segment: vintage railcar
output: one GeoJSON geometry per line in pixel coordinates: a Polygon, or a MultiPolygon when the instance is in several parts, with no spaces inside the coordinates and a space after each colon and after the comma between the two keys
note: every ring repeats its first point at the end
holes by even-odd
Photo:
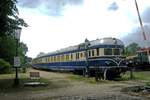
{"type": "Polygon", "coordinates": [[[142,48],[138,50],[137,53],[138,62],[143,65],[150,65],[150,48],[142,48]]]}
{"type": "Polygon", "coordinates": [[[104,38],[95,40],[91,41],[88,41],[86,38],[85,42],[75,46],[73,46],[55,51],[55,52],[45,54],[33,59],[32,64],[34,68],[46,69],[55,70],[65,70],[70,71],[81,72],[84,74],[88,72],[90,74],[98,72],[102,74],[102,76],[104,76],[108,78],[106,79],[113,78],[119,76],[120,76],[121,73],[126,71],[126,67],[127,67],[125,63],[126,63],[124,58],[122,54],[123,53],[124,45],[122,41],[118,39],[114,38],[104,38]]]}
{"type": "Polygon", "coordinates": [[[132,67],[137,70],[150,70],[150,48],[142,48],[138,49],[135,56],[131,57],[130,58],[129,60],[128,58],[129,67],[132,67]]]}

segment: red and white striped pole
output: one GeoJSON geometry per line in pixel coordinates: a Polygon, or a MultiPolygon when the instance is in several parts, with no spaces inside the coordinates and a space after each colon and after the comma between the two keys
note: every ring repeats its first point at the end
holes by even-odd
{"type": "Polygon", "coordinates": [[[135,3],[138,16],[140,24],[142,31],[144,39],[145,40],[147,40],[145,31],[144,30],[144,29],[141,17],[140,18],[140,14],[138,6],[137,1],[135,0],[135,3]]]}
{"type": "Polygon", "coordinates": [[[138,5],[136,0],[135,0],[135,4],[138,16],[141,28],[143,35],[143,36],[145,43],[145,49],[146,49],[149,61],[150,64],[150,56],[149,58],[150,54],[148,48],[148,46],[146,34],[143,26],[142,19],[141,19],[139,10],[138,5]]]}

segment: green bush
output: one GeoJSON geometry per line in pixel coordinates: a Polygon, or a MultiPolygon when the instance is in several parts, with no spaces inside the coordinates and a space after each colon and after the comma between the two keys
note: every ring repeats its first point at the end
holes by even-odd
{"type": "Polygon", "coordinates": [[[9,63],[2,59],[0,59],[0,74],[6,73],[10,73],[11,69],[11,65],[9,63]]]}

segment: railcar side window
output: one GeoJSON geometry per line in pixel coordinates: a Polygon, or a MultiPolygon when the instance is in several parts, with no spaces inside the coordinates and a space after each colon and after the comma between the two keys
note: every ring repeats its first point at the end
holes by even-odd
{"type": "Polygon", "coordinates": [[[76,53],[76,59],[79,59],[79,53],[76,53]]]}
{"type": "Polygon", "coordinates": [[[58,62],[58,56],[56,56],[56,62],[58,62]]]}
{"type": "Polygon", "coordinates": [[[63,55],[61,55],[61,61],[63,61],[63,55]]]}
{"type": "Polygon", "coordinates": [[[66,58],[67,62],[69,59],[69,55],[67,53],[66,58]]]}
{"type": "Polygon", "coordinates": [[[58,61],[60,61],[60,55],[58,55],[58,61]]]}
{"type": "Polygon", "coordinates": [[[112,55],[112,49],[108,48],[105,48],[104,51],[104,55],[112,55]]]}
{"type": "Polygon", "coordinates": [[[42,63],[45,63],[45,59],[43,57],[42,59],[42,63]]]}
{"type": "Polygon", "coordinates": [[[89,55],[88,53],[88,56],[91,57],[91,51],[88,51],[89,55]]]}
{"type": "Polygon", "coordinates": [[[82,51],[80,54],[80,58],[84,57],[83,56],[82,51]]]}
{"type": "Polygon", "coordinates": [[[46,57],[46,63],[48,63],[48,57],[46,57]]]}
{"type": "Polygon", "coordinates": [[[48,56],[46,59],[47,59],[47,64],[49,61],[48,56]]]}
{"type": "Polygon", "coordinates": [[[77,56],[77,52],[76,55],[76,61],[78,57],[77,56]]]}
{"type": "Polygon", "coordinates": [[[54,56],[52,56],[52,62],[54,62],[54,56]]]}
{"type": "Polygon", "coordinates": [[[77,54],[78,56],[78,60],[79,58],[79,53],[77,54]]]}
{"type": "Polygon", "coordinates": [[[97,48],[96,51],[96,55],[99,56],[99,48],[97,48]]]}
{"type": "Polygon", "coordinates": [[[66,54],[64,54],[64,61],[66,61],[66,54]]]}
{"type": "Polygon", "coordinates": [[[54,62],[56,62],[56,56],[54,56],[54,62]]]}
{"type": "Polygon", "coordinates": [[[85,58],[86,57],[86,53],[84,51],[83,53],[83,57],[85,58]]]}
{"type": "Polygon", "coordinates": [[[73,53],[73,60],[76,60],[76,53],[73,53]]]}
{"type": "Polygon", "coordinates": [[[120,55],[120,49],[114,48],[116,49],[113,49],[114,56],[115,55],[120,55]]]}
{"type": "Polygon", "coordinates": [[[50,57],[48,57],[49,62],[51,62],[50,59],[50,57]]]}
{"type": "Polygon", "coordinates": [[[71,59],[72,60],[73,59],[73,55],[71,54],[70,53],[71,59]]]}
{"type": "Polygon", "coordinates": [[[94,56],[94,50],[92,50],[92,56],[94,56]]]}
{"type": "Polygon", "coordinates": [[[53,59],[51,55],[51,62],[53,62],[53,59]]]}

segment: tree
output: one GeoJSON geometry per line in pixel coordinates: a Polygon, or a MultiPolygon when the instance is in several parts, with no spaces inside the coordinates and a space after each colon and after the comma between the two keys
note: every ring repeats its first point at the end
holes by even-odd
{"type": "MultiPolygon", "coordinates": [[[[14,37],[15,30],[20,27],[26,27],[28,26],[23,19],[18,17],[19,13],[16,5],[17,1],[15,0],[0,0],[0,58],[1,58],[8,62],[12,65],[13,64],[13,60],[16,52],[16,41],[14,37]]],[[[20,43],[19,50],[19,56],[20,54],[23,60],[25,56],[25,52],[23,55],[24,49],[24,47],[28,48],[27,47],[24,43],[20,43]]]]}
{"type": "Polygon", "coordinates": [[[136,51],[140,48],[138,44],[136,43],[132,43],[128,45],[125,49],[125,55],[130,56],[136,55],[136,51]]]}
{"type": "Polygon", "coordinates": [[[27,27],[28,26],[23,19],[18,17],[19,13],[17,8],[16,5],[17,1],[15,0],[0,0],[0,37],[2,37],[8,35],[13,35],[14,32],[16,28],[23,26],[27,27]]]}
{"type": "Polygon", "coordinates": [[[25,56],[28,50],[28,49],[27,45],[22,42],[19,44],[19,48],[18,52],[19,50],[19,55],[21,59],[21,63],[24,64],[26,63],[26,56],[25,56]]]}
{"type": "Polygon", "coordinates": [[[10,64],[2,59],[0,59],[0,74],[3,73],[9,73],[10,72],[10,68],[11,68],[10,64]]]}
{"type": "Polygon", "coordinates": [[[6,36],[8,37],[0,37],[0,58],[4,58],[3,59],[11,64],[13,64],[13,60],[15,55],[16,47],[16,43],[14,38],[10,36],[6,36]]]}
{"type": "MultiPolygon", "coordinates": [[[[16,55],[16,41],[12,36],[9,36],[5,37],[0,37],[0,45],[1,43],[0,48],[0,58],[2,58],[11,64],[13,64],[13,60],[15,55],[16,55]]],[[[24,63],[25,59],[25,54],[27,53],[28,49],[27,45],[22,42],[20,43],[19,44],[18,53],[21,58],[22,63],[24,63]]]]}

